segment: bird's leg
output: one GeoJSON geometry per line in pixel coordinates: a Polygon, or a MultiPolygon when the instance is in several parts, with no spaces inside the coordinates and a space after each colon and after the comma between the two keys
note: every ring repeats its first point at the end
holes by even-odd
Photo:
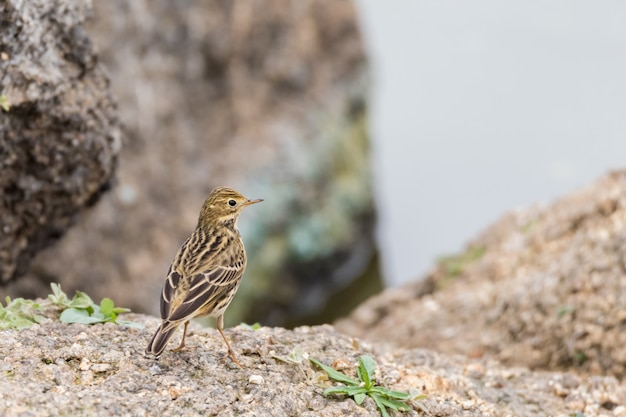
{"type": "Polygon", "coordinates": [[[228,350],[228,352],[233,361],[241,368],[242,368],[242,366],[239,362],[226,337],[223,331],[223,314],[218,317],[217,318],[217,328],[224,340],[227,346],[228,350]]]}
{"type": "Polygon", "coordinates": [[[184,323],[184,327],[182,339],[180,345],[176,348],[171,351],[176,352],[183,350],[183,349],[185,346],[185,339],[187,328],[189,324],[189,320],[184,323]]]}

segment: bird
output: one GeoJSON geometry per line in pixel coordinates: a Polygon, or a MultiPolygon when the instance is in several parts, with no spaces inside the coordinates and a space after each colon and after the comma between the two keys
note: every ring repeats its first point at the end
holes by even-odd
{"type": "Polygon", "coordinates": [[[245,248],[237,226],[237,220],[242,210],[246,207],[263,201],[263,199],[250,200],[232,188],[224,187],[215,187],[203,203],[195,230],[184,242],[178,250],[170,267],[160,296],[160,312],[162,321],[148,345],[145,352],[158,358],[162,354],[179,325],[184,325],[182,338],[179,346],[172,351],[181,351],[185,346],[185,338],[189,321],[193,318],[207,316],[216,318],[216,327],[227,346],[229,355],[237,365],[241,366],[223,331],[224,314],[238,289],[247,263],[245,248]]]}

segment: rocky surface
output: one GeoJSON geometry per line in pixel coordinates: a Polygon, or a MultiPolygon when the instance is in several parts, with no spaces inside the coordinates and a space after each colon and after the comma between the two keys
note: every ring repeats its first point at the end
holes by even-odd
{"type": "Polygon", "coordinates": [[[0,111],[0,285],[25,272],[34,254],[60,237],[73,222],[77,214],[97,201],[110,185],[121,146],[119,127],[107,80],[83,27],[89,8],[89,1],[5,0],[0,6],[0,98],[7,108],[0,111]]]}
{"type": "Polygon", "coordinates": [[[469,245],[466,253],[443,261],[425,281],[386,291],[363,304],[349,317],[336,324],[341,331],[395,347],[423,347],[446,353],[459,353],[474,357],[495,358],[508,365],[551,370],[561,369],[572,370],[588,375],[604,374],[624,378],[626,366],[626,170],[609,173],[589,187],[560,199],[547,207],[534,207],[509,214],[489,228],[469,245]]]}
{"type": "Polygon", "coordinates": [[[61,415],[204,416],[375,416],[380,415],[373,402],[368,399],[360,406],[350,399],[323,396],[324,374],[305,359],[300,362],[285,360],[297,350],[352,375],[358,356],[365,353],[373,355],[378,364],[376,379],[379,385],[429,395],[426,399],[412,404],[412,411],[391,415],[472,416],[626,416],[626,388],[611,377],[583,378],[574,374],[533,372],[523,368],[507,369],[491,361],[448,356],[421,349],[400,350],[392,354],[381,354],[377,346],[338,333],[330,326],[298,328],[292,331],[279,328],[245,329],[238,327],[226,331],[243,366],[240,370],[228,357],[224,344],[216,330],[191,326],[186,350],[175,353],[168,351],[158,360],[144,356],[143,351],[158,321],[147,316],[127,315],[123,318],[143,323],[145,329],[135,329],[109,324],[89,326],[52,321],[23,330],[1,331],[0,348],[0,415],[11,417],[25,415],[44,416],[61,415]]]}
{"type": "Polygon", "coordinates": [[[46,294],[48,280],[62,283],[65,289],[82,289],[97,297],[110,296],[137,311],[157,313],[160,288],[175,251],[195,226],[202,201],[215,185],[230,185],[252,198],[264,198],[266,202],[243,214],[240,224],[249,255],[248,272],[226,319],[235,324],[248,317],[267,323],[280,323],[309,314],[322,306],[327,296],[360,276],[374,255],[372,232],[373,212],[366,127],[366,61],[353,2],[345,0],[281,0],[266,2],[233,2],[188,0],[182,2],[113,0],[94,2],[94,13],[87,30],[108,70],[124,126],[126,143],[121,155],[117,187],[56,246],[40,256],[27,280],[40,283],[38,295],[46,294]]]}

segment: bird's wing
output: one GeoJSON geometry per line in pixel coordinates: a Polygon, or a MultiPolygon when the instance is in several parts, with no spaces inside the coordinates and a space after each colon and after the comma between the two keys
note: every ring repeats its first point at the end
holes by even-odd
{"type": "Polygon", "coordinates": [[[239,282],[239,278],[244,271],[240,264],[225,266],[217,266],[210,270],[192,276],[189,281],[189,287],[180,303],[176,303],[176,306],[169,313],[165,319],[171,322],[177,322],[186,321],[196,316],[200,311],[203,314],[209,314],[212,310],[221,308],[220,301],[226,301],[229,297],[229,293],[235,289],[239,282]]]}
{"type": "Polygon", "coordinates": [[[178,250],[170,267],[162,290],[162,294],[160,302],[160,307],[161,319],[166,320],[169,318],[172,308],[176,308],[175,304],[179,302],[180,295],[176,292],[185,292],[189,287],[189,282],[186,280],[181,281],[181,277],[185,274],[194,276],[198,273],[212,269],[215,262],[216,255],[220,252],[220,247],[222,243],[222,238],[218,235],[214,235],[215,239],[207,243],[203,243],[206,236],[201,233],[193,233],[181,246],[178,250]],[[184,272],[191,270],[191,274],[184,272]]]}
{"type": "Polygon", "coordinates": [[[165,320],[168,316],[170,312],[171,304],[174,298],[176,289],[178,287],[181,276],[173,267],[173,265],[171,265],[167,275],[167,278],[164,285],[162,290],[162,294],[160,302],[160,308],[161,318],[165,320]]]}

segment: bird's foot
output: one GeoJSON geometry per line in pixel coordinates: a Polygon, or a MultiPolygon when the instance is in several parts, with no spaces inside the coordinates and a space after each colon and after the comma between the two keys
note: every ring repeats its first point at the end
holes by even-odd
{"type": "Polygon", "coordinates": [[[193,346],[188,346],[184,344],[182,344],[178,346],[178,347],[171,350],[173,352],[178,352],[190,350],[194,348],[193,346]]]}
{"type": "Polygon", "coordinates": [[[243,367],[239,361],[238,360],[234,352],[230,349],[229,348],[228,352],[233,362],[241,369],[243,369],[243,367]]]}

